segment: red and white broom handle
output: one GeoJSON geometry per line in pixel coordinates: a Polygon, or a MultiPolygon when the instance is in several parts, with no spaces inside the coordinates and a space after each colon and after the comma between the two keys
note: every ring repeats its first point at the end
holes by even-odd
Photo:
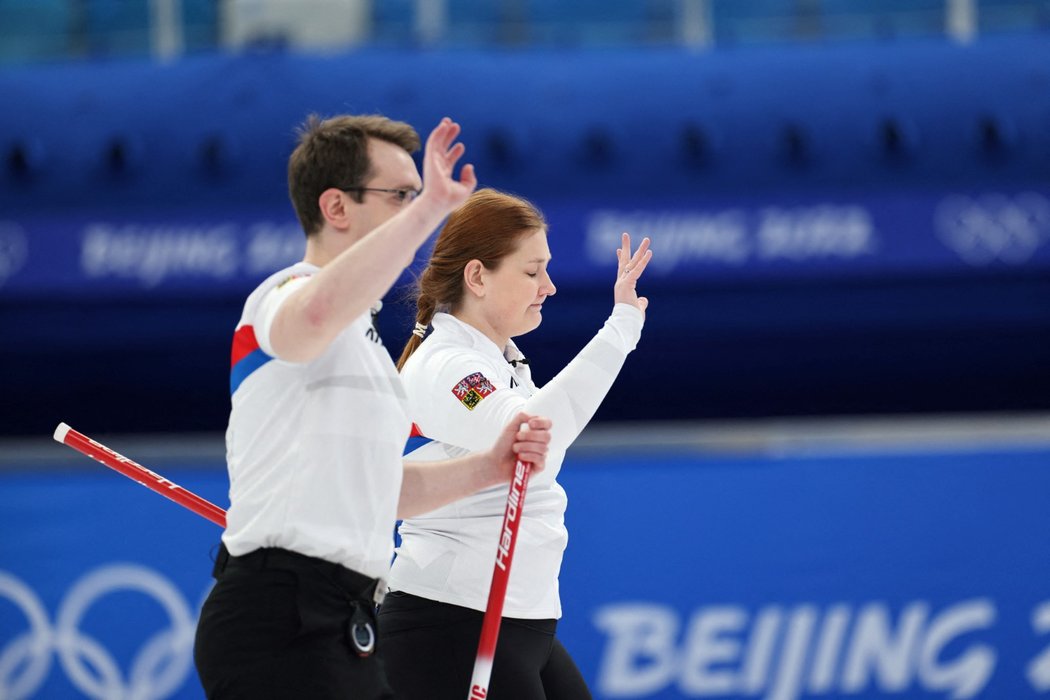
{"type": "MultiPolygon", "coordinates": [[[[504,603],[531,467],[528,463],[518,461],[510,485],[485,616],[483,622],[468,700],[484,700],[487,696],[504,603]]],[[[54,433],[55,440],[72,448],[223,527],[226,523],[224,510],[148,469],[61,423],[54,433]]]]}
{"type": "Polygon", "coordinates": [[[531,468],[531,464],[519,460],[516,465],[515,473],[510,485],[489,595],[472,676],[468,700],[483,700],[487,695],[498,638],[507,586],[531,468]]]}
{"type": "Polygon", "coordinates": [[[142,485],[166,497],[224,528],[226,524],[226,513],[223,509],[170,481],[150,470],[71,428],[66,423],[60,423],[54,434],[54,439],[94,459],[142,485]]]}

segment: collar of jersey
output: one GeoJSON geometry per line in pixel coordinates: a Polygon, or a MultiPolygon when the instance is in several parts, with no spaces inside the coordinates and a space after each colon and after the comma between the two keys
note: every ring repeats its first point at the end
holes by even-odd
{"type": "Polygon", "coordinates": [[[431,321],[435,334],[454,334],[469,341],[471,347],[495,358],[506,361],[524,359],[523,355],[517,347],[513,340],[509,340],[506,347],[502,352],[493,341],[474,327],[447,313],[439,312],[434,315],[431,321]]]}

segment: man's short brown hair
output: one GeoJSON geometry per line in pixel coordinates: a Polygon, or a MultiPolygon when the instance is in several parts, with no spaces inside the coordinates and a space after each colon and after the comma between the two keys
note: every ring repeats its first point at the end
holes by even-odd
{"type": "MultiPolygon", "coordinates": [[[[299,143],[289,158],[288,171],[289,195],[303,229],[308,237],[321,230],[323,219],[318,202],[321,194],[329,188],[348,189],[362,186],[372,174],[372,166],[368,152],[368,139],[384,140],[400,147],[410,154],[418,150],[421,144],[418,134],[409,124],[392,120],[380,115],[344,115],[322,120],[318,115],[311,115],[298,131],[299,143]]],[[[352,193],[356,201],[361,201],[362,193],[352,193]]]]}

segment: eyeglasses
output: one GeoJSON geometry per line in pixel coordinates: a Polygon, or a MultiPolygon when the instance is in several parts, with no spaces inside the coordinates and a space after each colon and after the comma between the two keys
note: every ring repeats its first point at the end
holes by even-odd
{"type": "Polygon", "coordinates": [[[421,190],[412,188],[383,188],[361,187],[344,188],[343,192],[376,192],[392,194],[397,203],[402,204],[411,202],[420,195],[421,190]]]}

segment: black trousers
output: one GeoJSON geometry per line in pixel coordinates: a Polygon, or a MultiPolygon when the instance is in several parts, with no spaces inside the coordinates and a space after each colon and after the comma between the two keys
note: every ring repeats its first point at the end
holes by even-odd
{"type": "MultiPolygon", "coordinates": [[[[387,595],[378,615],[383,644],[380,653],[398,700],[463,700],[467,697],[484,614],[471,609],[434,601],[404,593],[392,593],[387,595]]],[[[555,636],[557,620],[535,620],[504,618],[501,624],[487,700],[589,700],[591,695],[581,674],[568,653],[555,636]]]]}
{"type": "Polygon", "coordinates": [[[393,697],[377,655],[362,655],[375,636],[374,594],[376,581],[339,565],[281,549],[260,549],[241,557],[230,557],[222,547],[214,569],[217,582],[205,602],[197,629],[194,654],[196,666],[207,697],[212,700],[266,700],[307,699],[374,700],[393,697]]]}

